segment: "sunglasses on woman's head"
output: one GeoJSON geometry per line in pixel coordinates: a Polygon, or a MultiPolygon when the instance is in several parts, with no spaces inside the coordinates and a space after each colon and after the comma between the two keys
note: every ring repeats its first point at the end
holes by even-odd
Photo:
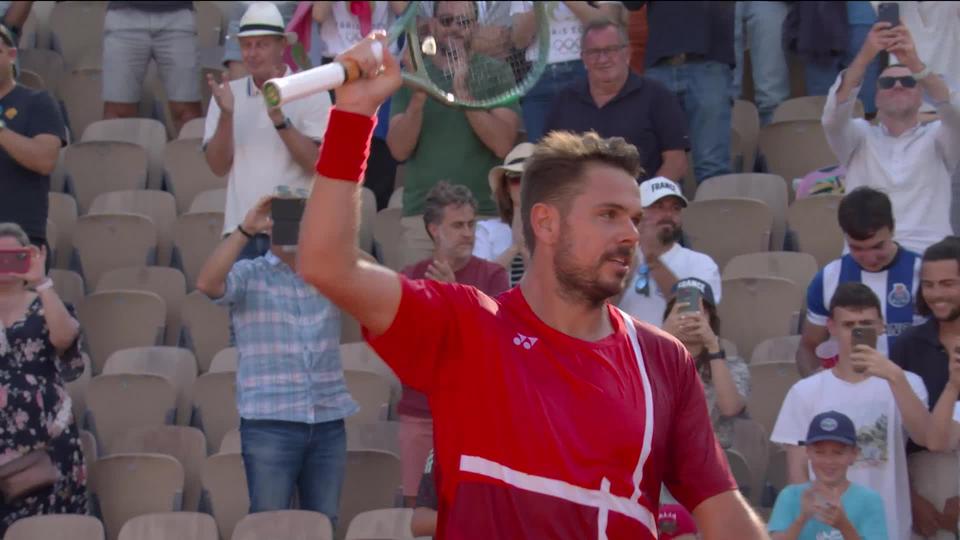
{"type": "Polygon", "coordinates": [[[891,76],[883,76],[878,78],[877,83],[878,87],[885,90],[892,89],[898,81],[903,88],[914,88],[917,84],[917,80],[910,76],[901,76],[897,77],[891,76]]]}

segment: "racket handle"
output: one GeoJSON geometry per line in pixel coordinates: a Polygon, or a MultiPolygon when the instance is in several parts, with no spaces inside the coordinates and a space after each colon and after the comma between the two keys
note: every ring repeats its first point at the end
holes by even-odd
{"type": "Polygon", "coordinates": [[[277,107],[292,101],[322,92],[334,89],[361,76],[359,65],[352,60],[346,59],[340,62],[334,62],[284,77],[270,79],[263,84],[263,95],[268,107],[277,107]]]}

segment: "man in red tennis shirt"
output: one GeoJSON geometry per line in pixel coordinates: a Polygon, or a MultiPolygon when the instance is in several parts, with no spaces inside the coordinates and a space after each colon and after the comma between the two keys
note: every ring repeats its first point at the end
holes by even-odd
{"type": "Polygon", "coordinates": [[[368,38],[343,54],[339,61],[356,61],[365,77],[340,87],[317,164],[317,175],[301,228],[300,269],[307,281],[363,324],[368,341],[407,384],[428,394],[434,417],[439,499],[438,538],[459,540],[522,539],[655,539],[661,483],[693,514],[705,540],[768,538],[738,492],[712,431],[703,392],[691,358],[680,343],[651,326],[635,321],[605,301],[622,290],[639,237],[640,197],[635,178],[639,173],[639,154],[620,138],[555,134],[541,142],[526,163],[521,196],[525,239],[532,260],[519,286],[493,298],[465,285],[405,278],[385,268],[358,259],[355,244],[359,212],[359,187],[377,107],[402,84],[397,62],[385,51],[381,69],[368,38]]]}

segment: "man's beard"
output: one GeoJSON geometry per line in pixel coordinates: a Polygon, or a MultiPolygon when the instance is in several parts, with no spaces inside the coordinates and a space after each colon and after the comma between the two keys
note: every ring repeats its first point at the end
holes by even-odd
{"type": "MultiPolygon", "coordinates": [[[[604,283],[599,276],[601,266],[611,257],[619,257],[629,262],[633,259],[634,250],[626,246],[620,246],[603,254],[592,268],[577,265],[574,261],[572,243],[567,240],[563,240],[554,256],[553,267],[561,288],[560,293],[568,299],[585,304],[589,307],[594,308],[600,307],[607,299],[622,292],[628,273],[617,283],[610,282],[604,283]]],[[[565,238],[569,238],[565,231],[560,234],[565,238]]]]}
{"type": "Polygon", "coordinates": [[[960,306],[955,306],[948,314],[946,317],[942,318],[937,317],[938,322],[945,323],[951,323],[959,319],[960,319],[960,306]]]}
{"type": "Polygon", "coordinates": [[[657,233],[657,238],[663,246],[669,246],[679,241],[682,236],[682,228],[670,222],[662,222],[657,225],[670,225],[670,227],[659,229],[657,233]]]}

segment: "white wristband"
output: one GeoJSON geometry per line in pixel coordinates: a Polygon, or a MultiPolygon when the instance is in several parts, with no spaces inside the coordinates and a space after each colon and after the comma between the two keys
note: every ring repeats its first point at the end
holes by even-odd
{"type": "Polygon", "coordinates": [[[43,281],[34,287],[34,290],[38,293],[51,288],[55,285],[52,279],[47,276],[43,281]]]}

